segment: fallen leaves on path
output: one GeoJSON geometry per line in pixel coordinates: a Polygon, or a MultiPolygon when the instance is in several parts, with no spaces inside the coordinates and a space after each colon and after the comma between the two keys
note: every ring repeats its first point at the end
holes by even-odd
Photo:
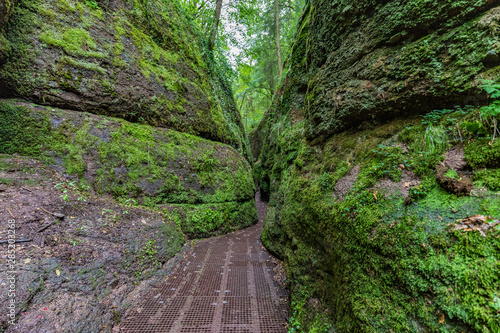
{"type": "Polygon", "coordinates": [[[481,215],[475,215],[461,220],[457,220],[457,224],[450,224],[447,226],[451,226],[450,231],[462,230],[466,232],[477,231],[484,237],[486,237],[486,233],[488,230],[493,228],[500,224],[500,220],[493,221],[492,217],[488,217],[481,215]]]}

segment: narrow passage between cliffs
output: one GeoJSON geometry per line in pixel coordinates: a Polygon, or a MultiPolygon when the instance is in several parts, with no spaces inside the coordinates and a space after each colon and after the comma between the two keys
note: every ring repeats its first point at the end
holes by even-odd
{"type": "Polygon", "coordinates": [[[288,290],[279,287],[273,279],[273,270],[278,263],[264,249],[259,239],[261,233],[267,204],[261,201],[258,192],[256,198],[259,220],[257,224],[244,230],[220,237],[201,241],[187,254],[165,281],[152,291],[141,303],[136,305],[122,322],[119,332],[173,332],[252,332],[271,333],[286,332],[286,322],[288,315],[288,290]]]}

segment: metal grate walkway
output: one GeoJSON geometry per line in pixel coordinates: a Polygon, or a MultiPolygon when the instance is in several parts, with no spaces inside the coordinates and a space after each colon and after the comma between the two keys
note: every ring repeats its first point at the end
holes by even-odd
{"type": "Polygon", "coordinates": [[[201,242],[180,264],[164,283],[149,296],[144,303],[132,310],[121,325],[120,332],[169,332],[173,333],[186,332],[230,332],[275,333],[286,332],[285,324],[288,313],[287,290],[278,289],[272,278],[274,265],[269,254],[263,249],[259,241],[263,220],[263,209],[259,209],[259,224],[233,234],[201,242]]]}

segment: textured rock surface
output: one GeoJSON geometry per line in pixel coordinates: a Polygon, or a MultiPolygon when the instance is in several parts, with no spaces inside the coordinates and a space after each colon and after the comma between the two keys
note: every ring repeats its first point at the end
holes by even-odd
{"type": "Polygon", "coordinates": [[[495,332],[499,330],[499,228],[493,227],[500,214],[498,159],[500,152],[500,140],[491,141],[492,125],[483,132],[468,133],[459,125],[468,121],[481,121],[478,108],[454,108],[467,104],[478,105],[488,103],[481,79],[498,80],[499,10],[497,1],[333,1],[311,0],[306,5],[288,66],[290,70],[275,104],[251,138],[256,160],[254,174],[264,195],[270,197],[262,238],[264,246],[284,258],[291,289],[293,309],[289,324],[292,330],[308,332],[495,332]],[[436,166],[446,164],[448,181],[472,178],[474,189],[460,192],[467,195],[458,197],[446,191],[436,178],[436,166]],[[487,225],[484,232],[474,226],[453,228],[457,222],[477,213],[487,225]],[[450,158],[463,152],[454,163],[450,158]]]}
{"type": "Polygon", "coordinates": [[[7,23],[9,18],[12,11],[12,2],[9,0],[1,0],[0,3],[0,30],[3,30],[3,28],[6,24],[7,23]]]}
{"type": "MultiPolygon", "coordinates": [[[[16,219],[16,236],[20,239],[31,239],[31,241],[16,244],[16,305],[14,312],[16,319],[14,324],[7,323],[8,317],[4,315],[0,317],[0,327],[3,332],[111,332],[123,314],[137,298],[149,292],[153,286],[163,281],[176,262],[172,257],[181,250],[186,241],[185,236],[173,220],[164,214],[147,208],[121,204],[105,198],[97,198],[94,191],[81,187],[63,179],[60,174],[35,159],[1,154],[0,159],[0,227],[3,233],[9,229],[8,220],[16,219]],[[60,214],[65,217],[55,219],[54,214],[60,214]]],[[[0,296],[0,310],[7,315],[11,296],[3,292],[0,296]]],[[[8,265],[1,265],[0,284],[6,285],[10,270],[8,265]]],[[[1,246],[0,253],[3,257],[8,255],[8,246],[1,246]]]]}
{"type": "Polygon", "coordinates": [[[42,159],[62,174],[82,185],[88,185],[101,194],[108,194],[124,202],[143,204],[152,208],[167,204],[174,205],[181,214],[177,219],[190,225],[184,229],[190,236],[205,236],[256,223],[256,212],[253,198],[255,190],[249,162],[230,146],[172,130],[131,123],[121,120],[79,112],[39,106],[16,100],[2,100],[0,104],[0,150],[4,153],[17,153],[42,159]],[[186,213],[192,211],[199,204],[203,204],[195,210],[202,210],[194,220],[186,213]]]}
{"type": "Polygon", "coordinates": [[[218,75],[219,70],[210,52],[204,52],[202,39],[172,1],[79,1],[73,0],[29,1],[21,0],[12,8],[9,1],[1,3],[13,12],[0,40],[4,56],[0,66],[0,97],[16,97],[20,100],[5,100],[1,103],[0,132],[2,139],[0,153],[21,154],[43,159],[67,177],[87,184],[102,194],[109,194],[120,200],[155,207],[162,205],[178,205],[178,221],[188,221],[190,227],[183,230],[193,237],[223,232],[256,222],[255,205],[251,205],[255,188],[248,162],[251,158],[247,139],[228,83],[218,75]]]}
{"type": "MultiPolygon", "coordinates": [[[[186,243],[186,237],[195,238],[222,234],[254,224],[257,220],[249,146],[228,82],[218,74],[221,70],[210,53],[204,51],[202,40],[172,1],[154,0],[19,0],[12,8],[10,0],[0,0],[0,212],[2,233],[7,231],[7,219],[16,217],[18,237],[31,239],[16,248],[18,264],[15,325],[7,324],[5,315],[0,318],[0,331],[13,332],[51,331],[111,332],[129,306],[165,277],[175,263],[174,256],[186,243]],[[55,221],[53,212],[64,214],[67,218],[55,221]]],[[[4,301],[3,312],[7,314],[8,295],[0,297],[4,301]]],[[[6,286],[6,266],[4,266],[0,281],[6,286]]],[[[2,256],[7,258],[7,247],[3,247],[2,256]]]]}
{"type": "Polygon", "coordinates": [[[122,118],[130,121],[171,128],[213,140],[231,144],[243,154],[249,155],[243,128],[228,85],[219,79],[210,56],[203,60],[201,43],[186,19],[182,17],[174,3],[159,1],[132,1],[116,0],[99,2],[70,0],[32,1],[22,0],[16,5],[4,34],[9,43],[2,42],[2,50],[7,49],[5,63],[0,70],[0,94],[4,97],[23,97],[42,104],[122,118]]]}

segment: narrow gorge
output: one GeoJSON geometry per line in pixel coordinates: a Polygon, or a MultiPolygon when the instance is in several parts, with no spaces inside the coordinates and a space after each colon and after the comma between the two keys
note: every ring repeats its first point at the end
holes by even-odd
{"type": "Polygon", "coordinates": [[[0,272],[0,332],[339,332],[500,332],[500,20],[499,0],[413,0],[405,1],[299,0],[249,1],[193,0],[0,0],[0,254],[3,266],[0,272]]]}

